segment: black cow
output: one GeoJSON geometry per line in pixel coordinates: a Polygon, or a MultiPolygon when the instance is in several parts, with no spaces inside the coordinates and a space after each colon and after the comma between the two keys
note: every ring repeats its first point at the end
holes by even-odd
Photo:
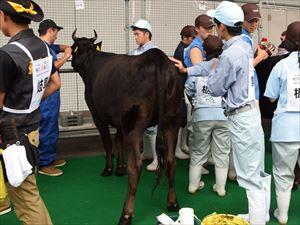
{"type": "Polygon", "coordinates": [[[94,44],[97,37],[96,31],[94,38],[75,38],[76,29],[72,36],[74,43],[72,46],[73,51],[72,56],[72,66],[80,75],[85,85],[85,99],[93,117],[94,122],[99,130],[103,141],[106,152],[106,157],[107,163],[102,175],[110,175],[112,168],[112,142],[108,127],[110,125],[118,129],[119,140],[122,144],[127,157],[128,187],[127,195],[119,222],[119,224],[131,224],[134,208],[134,199],[140,175],[142,162],[140,155],[143,134],[146,128],[158,124],[158,131],[156,143],[156,149],[159,161],[157,176],[157,184],[164,168],[166,168],[169,181],[169,189],[168,193],[167,206],[169,210],[178,210],[178,205],[174,187],[175,165],[174,154],[180,122],[180,103],[183,92],[180,77],[174,65],[160,49],[152,49],[139,56],[132,56],[102,52],[99,49],[101,44],[94,44]]]}

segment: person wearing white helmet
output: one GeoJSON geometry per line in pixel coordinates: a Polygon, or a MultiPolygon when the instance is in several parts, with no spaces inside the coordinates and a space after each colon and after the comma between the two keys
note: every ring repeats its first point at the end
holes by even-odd
{"type": "MultiPolygon", "coordinates": [[[[152,37],[152,28],[150,24],[147,20],[141,19],[130,26],[132,28],[135,40],[138,47],[133,50],[133,51],[128,54],[131,55],[139,55],[145,52],[150,49],[158,47],[151,41],[152,37]]],[[[158,164],[158,160],[155,147],[156,143],[157,126],[153,127],[148,127],[144,133],[143,140],[143,146],[142,159],[152,159],[153,157],[153,161],[147,166],[147,170],[150,171],[156,171],[158,164]]]]}
{"type": "Polygon", "coordinates": [[[232,147],[237,176],[238,185],[245,188],[247,194],[250,225],[264,225],[269,218],[270,184],[268,175],[264,173],[261,166],[262,162],[262,155],[264,151],[264,135],[261,123],[260,113],[255,102],[253,56],[253,52],[250,46],[241,37],[244,14],[242,10],[237,4],[226,1],[222,1],[215,10],[210,10],[206,13],[215,19],[217,34],[225,41],[223,48],[223,52],[217,61],[213,62],[204,62],[188,68],[183,68],[181,61],[173,60],[181,72],[187,72],[189,76],[208,76],[207,86],[209,91],[212,96],[223,96],[223,107],[228,118],[228,122],[232,143],[232,147]]]}

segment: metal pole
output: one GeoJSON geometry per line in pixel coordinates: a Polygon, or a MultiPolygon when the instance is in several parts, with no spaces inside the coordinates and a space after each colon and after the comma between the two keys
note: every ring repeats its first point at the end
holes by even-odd
{"type": "MultiPolygon", "coordinates": [[[[261,20],[260,23],[258,30],[258,41],[259,43],[262,37],[262,34],[263,28],[261,20]]],[[[263,4],[262,0],[259,0],[259,10],[262,15],[262,4],[263,4]]]]}
{"type": "Polygon", "coordinates": [[[129,0],[125,0],[125,28],[124,26],[125,34],[125,38],[126,54],[130,53],[129,52],[129,29],[130,31],[129,26],[129,0]]]}
{"type": "Polygon", "coordinates": [[[146,19],[146,0],[143,0],[141,6],[141,17],[142,19],[146,19]]]}

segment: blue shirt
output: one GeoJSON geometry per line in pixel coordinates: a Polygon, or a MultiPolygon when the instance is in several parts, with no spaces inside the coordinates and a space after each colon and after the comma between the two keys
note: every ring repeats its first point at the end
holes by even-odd
{"type": "Polygon", "coordinates": [[[195,66],[187,68],[188,72],[188,76],[194,75],[203,76],[209,75],[207,84],[209,92],[213,96],[222,96],[225,98],[226,102],[223,101],[223,107],[228,111],[241,107],[247,104],[248,94],[249,62],[249,58],[253,58],[253,54],[252,50],[249,45],[243,40],[241,36],[235,36],[225,42],[223,48],[223,52],[220,56],[217,66],[215,70],[211,70],[212,61],[205,62],[197,64],[195,66]],[[240,49],[233,46],[235,45],[239,46],[245,50],[247,54],[240,49]]]}
{"type": "Polygon", "coordinates": [[[57,54],[61,53],[60,52],[60,46],[56,44],[51,44],[50,46],[47,42],[46,44],[48,45],[50,51],[50,55],[51,54],[53,58],[53,62],[57,61],[58,57],[57,59],[57,54]]]}
{"type": "MultiPolygon", "coordinates": [[[[242,31],[242,35],[240,36],[242,36],[244,41],[248,43],[251,47],[252,51],[253,49],[253,38],[251,34],[245,29],[243,27],[242,31]]],[[[254,81],[255,93],[255,97],[258,101],[259,100],[260,94],[258,79],[256,71],[254,71],[254,81]]],[[[253,54],[254,56],[254,53],[253,54]]]]}
{"type": "Polygon", "coordinates": [[[264,95],[265,96],[272,99],[278,99],[277,107],[272,120],[271,142],[300,142],[300,112],[285,112],[287,105],[287,76],[289,73],[283,65],[284,62],[292,73],[300,74],[300,70],[298,62],[298,52],[294,51],[288,57],[278,62],[272,70],[267,82],[266,89],[264,95]]]}
{"type": "Polygon", "coordinates": [[[202,44],[203,46],[203,42],[199,36],[196,36],[190,45],[189,45],[184,54],[184,62],[187,67],[189,67],[193,66],[190,56],[190,53],[193,48],[199,48],[201,52],[203,59],[204,61],[205,59],[205,55],[204,50],[202,44]]]}

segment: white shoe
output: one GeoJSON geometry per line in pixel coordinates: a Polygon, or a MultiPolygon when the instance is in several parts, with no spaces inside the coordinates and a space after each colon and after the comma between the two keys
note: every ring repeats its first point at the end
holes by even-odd
{"type": "Polygon", "coordinates": [[[154,160],[148,165],[147,165],[146,169],[151,172],[152,172],[156,171],[158,166],[158,161],[156,160],[158,159],[154,160]]]}
{"type": "Polygon", "coordinates": [[[189,193],[193,194],[204,187],[204,183],[205,182],[201,181],[201,174],[202,166],[194,166],[190,165],[189,170],[189,184],[188,189],[189,193]]]}
{"type": "Polygon", "coordinates": [[[229,170],[228,175],[228,179],[232,181],[236,181],[237,176],[235,170],[233,169],[234,170],[229,170]]]}
{"type": "Polygon", "coordinates": [[[266,221],[266,209],[265,196],[265,192],[264,190],[261,190],[257,191],[246,191],[247,195],[249,212],[249,221],[251,225],[265,225],[266,221]]]}
{"type": "Polygon", "coordinates": [[[202,171],[201,169],[202,173],[202,175],[206,175],[209,174],[209,170],[208,170],[204,167],[202,167],[202,171]]]}
{"type": "Polygon", "coordinates": [[[182,138],[181,139],[182,133],[182,129],[184,128],[180,128],[178,134],[177,143],[175,151],[175,157],[179,159],[189,159],[189,155],[185,154],[182,150],[181,148],[182,138]]]}
{"type": "Polygon", "coordinates": [[[188,132],[187,127],[183,127],[185,128],[181,128],[181,133],[180,142],[181,142],[180,144],[181,148],[184,153],[189,154],[189,146],[187,144],[187,136],[188,132]]]}
{"type": "Polygon", "coordinates": [[[280,225],[286,225],[288,220],[288,217],[283,217],[285,218],[280,217],[278,208],[276,208],[274,212],[274,216],[277,220],[280,225]]]}
{"type": "Polygon", "coordinates": [[[228,169],[229,168],[221,168],[215,167],[215,170],[216,184],[213,185],[213,191],[214,191],[221,197],[225,196],[226,194],[225,188],[226,184],[228,169]]]}
{"type": "Polygon", "coordinates": [[[218,188],[216,184],[214,184],[213,187],[213,191],[217,193],[219,195],[217,196],[224,197],[226,194],[226,192],[224,188],[222,189],[223,188],[218,188]]]}
{"type": "Polygon", "coordinates": [[[190,157],[190,156],[182,151],[181,148],[177,149],[176,147],[175,156],[176,158],[181,159],[189,159],[190,157]]]}
{"type": "Polygon", "coordinates": [[[153,152],[153,148],[155,152],[156,136],[157,135],[152,135],[145,133],[144,132],[143,139],[143,152],[141,154],[141,159],[144,160],[152,160],[154,159],[153,152]]]}
{"type": "Polygon", "coordinates": [[[205,185],[204,181],[200,181],[198,185],[198,187],[194,187],[189,185],[189,190],[188,190],[190,194],[194,194],[199,190],[203,189],[205,186],[205,185]]]}
{"type": "Polygon", "coordinates": [[[278,191],[276,189],[276,192],[277,208],[274,212],[274,216],[278,221],[281,225],[283,225],[287,224],[288,220],[288,213],[290,201],[291,195],[291,191],[284,192],[278,191]]]}
{"type": "MultiPolygon", "coordinates": [[[[265,220],[266,218],[266,223],[269,223],[270,219],[269,211],[270,207],[270,191],[271,181],[271,177],[272,176],[268,175],[264,177],[262,183],[263,181],[263,186],[265,194],[266,211],[265,220]]],[[[249,215],[250,214],[239,214],[238,216],[242,218],[248,222],[250,222],[249,215]]]]}
{"type": "Polygon", "coordinates": [[[150,135],[146,133],[144,133],[144,137],[143,135],[144,141],[143,146],[144,150],[149,151],[151,152],[153,157],[153,161],[146,167],[147,170],[152,172],[157,170],[158,162],[156,151],[156,135],[150,135]]]}

